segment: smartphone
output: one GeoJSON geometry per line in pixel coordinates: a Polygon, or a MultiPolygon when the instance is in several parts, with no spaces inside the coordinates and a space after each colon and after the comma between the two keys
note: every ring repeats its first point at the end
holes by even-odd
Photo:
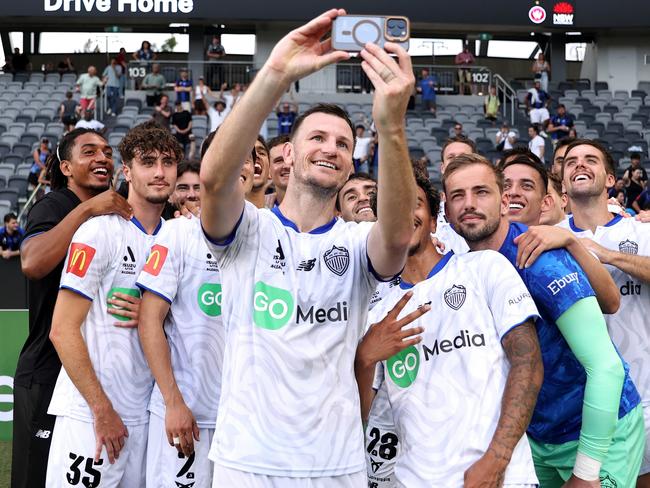
{"type": "Polygon", "coordinates": [[[408,18],[403,16],[363,16],[347,15],[338,17],[333,21],[332,34],[332,47],[337,50],[352,52],[358,52],[362,50],[367,42],[374,43],[383,48],[385,42],[392,42],[400,45],[407,51],[409,47],[410,29],[410,22],[408,18]]]}

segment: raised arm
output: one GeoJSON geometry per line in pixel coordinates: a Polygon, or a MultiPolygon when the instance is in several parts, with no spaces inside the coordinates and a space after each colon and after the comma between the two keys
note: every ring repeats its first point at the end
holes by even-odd
{"type": "Polygon", "coordinates": [[[320,41],[330,29],[333,21],[337,16],[345,14],[344,10],[331,9],[300,28],[292,31],[278,43],[242,99],[234,106],[232,111],[224,121],[203,159],[201,166],[202,204],[202,225],[207,234],[214,239],[223,239],[232,232],[242,212],[244,204],[244,194],[242,186],[237,183],[245,159],[250,149],[254,144],[263,122],[285,92],[293,82],[328,65],[349,58],[348,53],[331,50],[331,40],[320,41]]]}
{"type": "Polygon", "coordinates": [[[85,341],[81,333],[81,326],[87,315],[91,305],[91,301],[74,292],[63,288],[59,293],[53,314],[50,338],[69,377],[88,404],[94,418],[96,443],[95,458],[97,462],[101,456],[102,449],[105,445],[110,464],[114,462],[123,446],[128,433],[121,419],[114,409],[110,400],[103,390],[94,370],[85,341]]]}
{"type": "Polygon", "coordinates": [[[144,353],[150,368],[163,397],[166,406],[165,427],[168,441],[170,445],[174,445],[173,438],[178,437],[181,443],[175,447],[186,456],[190,456],[194,451],[193,439],[199,440],[199,430],[191,410],[187,407],[173,374],[170,351],[163,327],[163,323],[171,305],[168,302],[154,293],[145,291],[141,304],[141,311],[140,324],[138,330],[144,353]]]}
{"type": "Polygon", "coordinates": [[[611,265],[630,275],[636,279],[644,282],[650,285],[650,257],[623,253],[607,249],[593,241],[589,239],[583,239],[582,242],[588,249],[596,254],[602,263],[611,265]]]}
{"type": "Polygon", "coordinates": [[[501,486],[506,470],[516,446],[528,427],[543,380],[543,367],[541,354],[533,320],[529,319],[509,332],[503,339],[502,344],[510,365],[509,371],[501,403],[501,411],[496,429],[485,454],[465,472],[465,487],[501,486]]]}
{"type": "Polygon", "coordinates": [[[387,43],[384,50],[373,44],[367,44],[361,54],[363,60],[362,67],[374,86],[373,116],[379,140],[379,165],[377,213],[378,219],[371,231],[368,240],[368,255],[376,272],[383,277],[392,277],[401,271],[406,261],[407,248],[413,232],[413,214],[416,202],[415,184],[405,132],[405,115],[409,98],[413,90],[414,78],[410,58],[404,49],[394,43],[387,43]],[[389,56],[388,52],[396,54],[398,62],[389,56]]]}

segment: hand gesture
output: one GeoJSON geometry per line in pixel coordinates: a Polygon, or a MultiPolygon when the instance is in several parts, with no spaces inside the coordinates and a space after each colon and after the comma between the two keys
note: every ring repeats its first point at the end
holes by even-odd
{"type": "Polygon", "coordinates": [[[567,247],[571,241],[575,238],[569,230],[554,226],[542,225],[531,227],[524,233],[516,237],[514,241],[518,246],[516,266],[521,269],[530,267],[544,251],[567,247]]]}
{"type": "Polygon", "coordinates": [[[194,452],[194,440],[199,441],[199,429],[191,411],[183,401],[173,405],[166,406],[165,427],[166,433],[169,444],[175,447],[181,453],[188,457],[194,452]]]}
{"type": "Polygon", "coordinates": [[[367,43],[360,54],[363,59],[361,66],[375,88],[372,114],[378,132],[403,127],[405,115],[409,99],[413,91],[415,81],[410,57],[402,47],[394,43],[386,43],[383,49],[373,43],[367,43]],[[396,54],[398,61],[394,60],[388,53],[396,54]]]}
{"type": "Polygon", "coordinates": [[[123,197],[113,190],[107,190],[86,201],[83,205],[87,206],[91,216],[95,216],[111,214],[117,214],[129,221],[133,215],[133,210],[127,201],[123,197]]]}
{"type": "Polygon", "coordinates": [[[112,464],[119,458],[119,454],[125,443],[125,437],[128,437],[128,432],[121,419],[110,404],[103,412],[95,415],[94,424],[96,441],[95,462],[98,462],[101,457],[102,447],[106,448],[107,453],[110,464],[112,464]]]}
{"type": "Polygon", "coordinates": [[[370,365],[381,361],[386,360],[404,349],[421,341],[420,335],[423,331],[422,327],[404,328],[430,310],[430,305],[424,305],[402,318],[397,318],[412,296],[413,292],[407,292],[398,302],[382,321],[372,325],[364,336],[357,349],[357,355],[370,365]]]}
{"type": "Polygon", "coordinates": [[[119,321],[114,323],[115,327],[130,328],[135,328],[138,326],[139,316],[139,309],[141,298],[119,292],[114,292],[112,296],[106,301],[109,305],[107,312],[112,315],[117,315],[128,319],[125,321],[119,321]]]}
{"type": "Polygon", "coordinates": [[[308,23],[290,32],[276,45],[268,59],[265,66],[279,74],[283,78],[285,83],[289,84],[312,73],[321,69],[327,65],[348,59],[350,55],[343,51],[332,51],[331,39],[321,40],[326,33],[330,31],[334,19],[340,15],[345,15],[345,11],[341,9],[331,9],[312,20],[308,23]]]}

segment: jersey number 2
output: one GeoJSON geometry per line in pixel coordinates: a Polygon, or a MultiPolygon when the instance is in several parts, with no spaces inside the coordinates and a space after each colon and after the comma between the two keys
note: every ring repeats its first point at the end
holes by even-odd
{"type": "Polygon", "coordinates": [[[382,435],[378,428],[374,427],[370,432],[371,441],[368,445],[367,450],[371,455],[378,455],[381,459],[390,460],[395,457],[397,450],[398,439],[395,434],[388,432],[382,435]]]}

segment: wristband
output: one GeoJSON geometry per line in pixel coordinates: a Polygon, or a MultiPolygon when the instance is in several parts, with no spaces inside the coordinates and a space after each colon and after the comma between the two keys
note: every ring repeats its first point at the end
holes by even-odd
{"type": "Polygon", "coordinates": [[[601,462],[594,459],[578,451],[572,474],[584,481],[592,481],[599,480],[599,477],[601,462]]]}

